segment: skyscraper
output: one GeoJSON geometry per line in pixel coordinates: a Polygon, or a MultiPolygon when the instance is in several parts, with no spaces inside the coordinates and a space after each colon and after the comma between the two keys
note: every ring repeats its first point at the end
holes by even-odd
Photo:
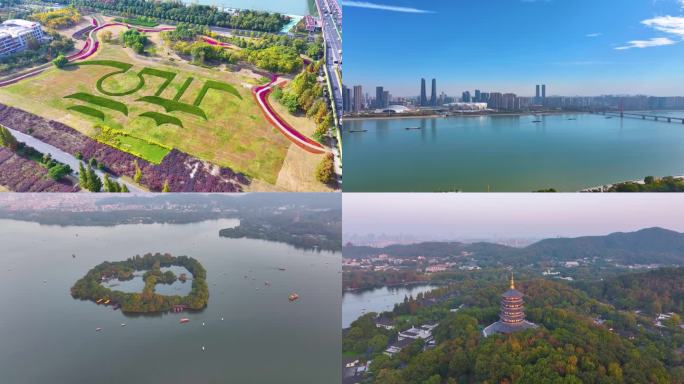
{"type": "Polygon", "coordinates": [[[426,82],[424,78],[421,78],[421,87],[420,102],[420,106],[427,106],[426,86],[426,82]]]}
{"type": "Polygon", "coordinates": [[[462,102],[466,102],[467,103],[471,102],[471,96],[469,91],[464,91],[462,94],[462,102]]]}
{"type": "Polygon", "coordinates": [[[437,94],[436,83],[436,79],[433,78],[432,81],[431,90],[431,94],[430,105],[433,106],[437,106],[437,94]]]}
{"type": "Polygon", "coordinates": [[[383,100],[384,96],[384,90],[382,86],[378,86],[376,87],[375,108],[383,108],[385,104],[383,100]]]}
{"type": "Polygon", "coordinates": [[[474,98],[474,102],[481,102],[481,91],[477,89],[476,88],[474,98]]]}
{"type": "Polygon", "coordinates": [[[546,102],[546,85],[544,84],[542,85],[541,96],[541,102],[544,106],[546,102]]]}
{"type": "Polygon", "coordinates": [[[536,85],[536,91],[535,100],[535,104],[539,104],[540,98],[540,85],[536,85]]]}
{"type": "Polygon", "coordinates": [[[387,108],[389,105],[391,100],[391,96],[389,93],[389,91],[384,91],[383,96],[383,101],[382,108],[387,108]]]}
{"type": "Polygon", "coordinates": [[[349,88],[347,86],[343,85],[343,111],[346,112],[350,112],[352,108],[351,99],[351,92],[349,88]]]}
{"type": "Polygon", "coordinates": [[[360,85],[355,85],[353,94],[354,92],[353,108],[353,112],[357,112],[356,113],[360,112],[363,108],[363,97],[362,86],[360,85]]]}

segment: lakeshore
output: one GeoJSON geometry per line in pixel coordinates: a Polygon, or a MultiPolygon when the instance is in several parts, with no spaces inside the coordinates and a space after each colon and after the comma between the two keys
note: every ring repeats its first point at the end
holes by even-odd
{"type": "Polygon", "coordinates": [[[649,175],[657,177],[682,174],[684,131],[681,125],[659,121],[612,117],[586,113],[565,113],[567,114],[489,116],[440,118],[368,119],[345,120],[343,132],[348,173],[345,182],[345,190],[352,192],[431,192],[439,191],[491,192],[527,192],[549,189],[568,192],[575,192],[621,180],[640,180],[649,175]]]}

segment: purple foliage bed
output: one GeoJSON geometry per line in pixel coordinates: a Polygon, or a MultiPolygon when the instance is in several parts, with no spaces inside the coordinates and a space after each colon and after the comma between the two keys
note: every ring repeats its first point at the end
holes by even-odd
{"type": "Polygon", "coordinates": [[[14,192],[75,192],[79,190],[79,187],[74,185],[68,180],[63,179],[59,181],[52,180],[47,173],[47,169],[34,161],[20,156],[7,148],[0,148],[0,185],[4,185],[14,192]]]}
{"type": "Polygon", "coordinates": [[[116,176],[127,176],[133,178],[137,164],[142,172],[141,184],[153,191],[160,191],[167,180],[171,192],[241,192],[243,185],[247,185],[251,182],[245,175],[234,172],[230,169],[216,166],[174,149],[157,165],[117,149],[98,142],[61,123],[43,118],[19,109],[0,104],[0,124],[22,132],[71,154],[81,153],[85,161],[95,157],[98,163],[105,165],[107,171],[116,176]]]}

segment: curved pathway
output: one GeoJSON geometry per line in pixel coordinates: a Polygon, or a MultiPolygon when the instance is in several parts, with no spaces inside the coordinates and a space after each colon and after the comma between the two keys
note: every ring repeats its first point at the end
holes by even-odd
{"type": "Polygon", "coordinates": [[[268,84],[254,88],[253,91],[258,104],[262,109],[264,113],[274,126],[289,139],[303,149],[314,154],[322,154],[330,151],[317,142],[300,133],[281,118],[273,109],[268,100],[268,95],[271,93],[273,86],[279,86],[278,75],[272,75],[271,80],[268,84]]]}
{"type": "MultiPolygon", "coordinates": [[[[265,85],[252,88],[255,99],[269,121],[282,133],[291,141],[303,149],[311,153],[317,154],[321,154],[329,152],[329,150],[317,142],[307,137],[284,121],[272,107],[268,100],[268,96],[272,90],[272,86],[276,86],[280,83],[277,75],[271,75],[271,81],[265,85]]],[[[100,30],[112,26],[124,26],[128,28],[134,28],[141,32],[161,32],[175,29],[175,27],[147,28],[141,28],[124,23],[116,22],[101,24],[94,17],[92,21],[95,28],[90,31],[84,47],[78,52],[66,57],[71,62],[86,59],[96,53],[99,47],[99,42],[96,37],[96,33],[100,30]]],[[[27,78],[37,75],[50,68],[51,64],[42,66],[13,78],[0,82],[0,87],[6,86],[27,78]]],[[[209,44],[224,47],[235,47],[234,45],[220,42],[212,38],[206,37],[201,38],[209,44]]]]}

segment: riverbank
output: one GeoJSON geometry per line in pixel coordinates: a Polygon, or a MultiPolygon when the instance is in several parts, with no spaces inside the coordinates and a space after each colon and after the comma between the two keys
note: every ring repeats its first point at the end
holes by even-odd
{"type": "MultiPolygon", "coordinates": [[[[644,179],[633,179],[635,180],[630,180],[618,182],[617,183],[601,185],[593,187],[585,188],[577,192],[605,192],[618,185],[625,184],[634,184],[645,185],[646,183],[644,179]]],[[[684,180],[684,175],[679,176],[664,176],[667,177],[671,177],[675,180],[684,180]]]]}

